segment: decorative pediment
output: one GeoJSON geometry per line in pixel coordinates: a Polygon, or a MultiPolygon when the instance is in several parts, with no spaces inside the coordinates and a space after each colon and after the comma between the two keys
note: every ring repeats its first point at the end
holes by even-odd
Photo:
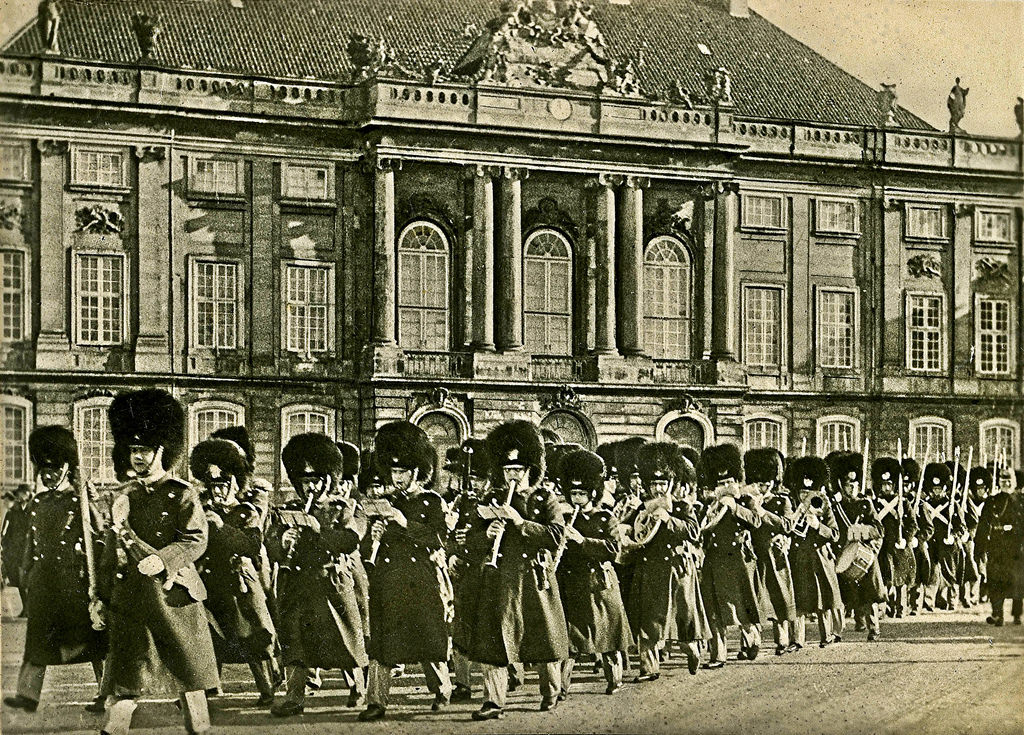
{"type": "Polygon", "coordinates": [[[578,411],[582,411],[582,403],[580,398],[571,386],[564,386],[555,394],[546,396],[541,398],[541,406],[544,411],[565,410],[578,411]]]}
{"type": "Polygon", "coordinates": [[[536,206],[526,211],[523,222],[526,231],[539,227],[550,226],[561,230],[575,240],[578,229],[574,220],[566,211],[561,208],[555,199],[548,197],[543,197],[538,202],[536,206]]]}
{"type": "Polygon", "coordinates": [[[398,209],[401,222],[406,223],[418,219],[428,218],[433,220],[447,228],[450,233],[455,231],[455,221],[449,208],[444,204],[436,201],[429,195],[423,192],[415,192],[400,202],[398,209]]]}
{"type": "Polygon", "coordinates": [[[921,254],[910,258],[907,262],[908,272],[912,277],[919,278],[941,278],[941,264],[937,257],[927,254],[921,254]]]}
{"type": "Polygon", "coordinates": [[[77,230],[88,234],[118,234],[122,232],[123,226],[123,215],[115,208],[109,208],[99,204],[80,207],[75,213],[77,230]]]}
{"type": "Polygon", "coordinates": [[[639,91],[635,76],[637,60],[618,61],[611,57],[601,31],[593,17],[593,6],[580,0],[519,0],[502,6],[503,14],[489,22],[454,68],[454,75],[516,87],[547,87],[594,90],[608,88],[626,95],[637,95],[639,91]]]}
{"type": "Polygon", "coordinates": [[[704,413],[697,401],[689,394],[684,394],[672,398],[664,402],[664,409],[666,413],[676,411],[683,414],[692,413],[704,413]]]}

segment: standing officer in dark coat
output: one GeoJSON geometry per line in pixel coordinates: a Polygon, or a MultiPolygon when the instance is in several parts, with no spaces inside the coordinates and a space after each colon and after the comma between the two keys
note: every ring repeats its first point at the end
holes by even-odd
{"type": "MultiPolygon", "coordinates": [[[[76,441],[70,431],[60,426],[46,426],[34,430],[29,437],[29,452],[38,480],[44,488],[31,502],[20,583],[30,590],[25,648],[16,696],[3,699],[5,706],[35,711],[39,702],[47,666],[90,662],[99,683],[102,675],[102,662],[107,650],[106,632],[95,628],[90,613],[90,587],[87,571],[80,493],[86,490],[80,486],[78,474],[79,461],[76,441]]],[[[102,712],[102,698],[98,697],[89,711],[102,712]]],[[[87,520],[95,529],[98,525],[98,513],[87,520]]]]}
{"type": "Polygon", "coordinates": [[[569,655],[566,625],[557,579],[550,569],[551,555],[557,549],[564,527],[563,514],[556,495],[538,487],[545,471],[544,446],[536,427],[525,421],[513,421],[497,426],[487,437],[487,446],[495,465],[495,480],[501,485],[491,491],[495,506],[478,507],[479,521],[468,531],[467,544],[472,562],[481,566],[475,630],[468,658],[483,665],[485,702],[472,718],[482,720],[501,718],[508,689],[508,664],[518,662],[537,666],[542,697],[541,711],[554,709],[561,691],[561,661],[569,655]]]}
{"type": "Polygon", "coordinates": [[[421,663],[429,691],[434,695],[433,710],[440,710],[450,702],[452,688],[448,666],[450,654],[450,628],[453,612],[453,597],[444,544],[448,534],[447,507],[440,495],[428,489],[435,473],[436,453],[425,432],[410,422],[396,421],[380,427],[375,438],[375,459],[391,490],[385,515],[370,514],[369,596],[371,633],[368,649],[370,660],[368,675],[367,708],[359,716],[360,721],[376,721],[385,716],[392,677],[391,668],[398,664],[421,663]]]}
{"type": "Polygon", "coordinates": [[[24,551],[29,525],[29,505],[32,499],[32,487],[27,484],[20,484],[13,492],[10,505],[4,514],[2,530],[0,534],[0,563],[2,567],[3,585],[17,587],[22,604],[21,617],[27,616],[27,600],[26,587],[22,585],[20,573],[24,557],[24,551]]]}
{"type": "Polygon", "coordinates": [[[324,434],[306,433],[292,436],[282,453],[282,462],[298,498],[272,511],[266,538],[268,555],[278,566],[278,631],[286,673],[286,693],[284,699],[271,707],[271,714],[280,717],[300,714],[304,708],[306,683],[313,668],[339,668],[349,688],[348,706],[357,706],[366,686],[361,669],[368,663],[364,645],[364,632],[349,556],[355,552],[366,531],[365,518],[355,503],[326,503],[336,490],[343,468],[343,456],[336,443],[324,434]]]}
{"type": "Polygon", "coordinates": [[[992,614],[987,618],[988,624],[1003,626],[1005,598],[1012,599],[1011,611],[1014,624],[1021,625],[1024,609],[1024,497],[1021,493],[1024,488],[1014,488],[1015,479],[1012,473],[1006,471],[1005,480],[998,482],[993,494],[986,498],[981,514],[975,541],[975,552],[978,557],[985,560],[992,614]]]}
{"type": "Polygon", "coordinates": [[[222,439],[207,439],[193,449],[190,464],[192,474],[204,487],[201,496],[209,525],[209,540],[207,550],[199,564],[200,573],[208,592],[206,606],[211,618],[211,632],[219,666],[225,663],[248,663],[259,694],[256,706],[262,707],[272,705],[274,688],[267,665],[274,655],[276,634],[259,572],[263,565],[263,532],[259,509],[252,504],[239,502],[237,496],[239,489],[247,484],[248,475],[245,451],[235,442],[222,439]]]}
{"type": "Polygon", "coordinates": [[[126,735],[139,696],[162,691],[179,694],[186,731],[198,733],[210,729],[206,691],[219,687],[216,660],[204,606],[206,591],[195,565],[208,546],[208,523],[196,491],[186,482],[170,475],[184,449],[185,416],[180,403],[164,390],[149,389],[119,394],[110,405],[109,416],[116,453],[126,452],[134,478],[123,486],[112,507],[112,528],[108,534],[98,580],[100,596],[108,605],[109,652],[101,691],[108,696],[108,717],[104,730],[111,735],[126,735]]]}

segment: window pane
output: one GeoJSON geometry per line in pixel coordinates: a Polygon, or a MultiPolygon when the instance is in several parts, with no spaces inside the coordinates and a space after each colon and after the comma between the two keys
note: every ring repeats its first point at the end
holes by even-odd
{"type": "Polygon", "coordinates": [[[325,267],[290,265],[286,268],[286,289],[285,298],[286,344],[288,350],[303,353],[322,352],[327,350],[328,342],[328,285],[329,269],[325,267]]]}
{"type": "Polygon", "coordinates": [[[405,349],[442,351],[448,348],[448,314],[449,292],[448,278],[449,256],[447,240],[437,226],[426,222],[412,224],[403,231],[399,244],[399,342],[405,349]]]}
{"type": "Polygon", "coordinates": [[[911,296],[909,300],[908,339],[910,347],[910,368],[917,370],[941,370],[941,352],[943,336],[942,314],[942,298],[937,296],[911,296]]]}
{"type": "Polygon", "coordinates": [[[24,339],[25,289],[24,254],[19,251],[12,251],[4,250],[2,254],[2,289],[0,293],[2,300],[2,337],[4,342],[18,341],[24,339]]]}
{"type": "Polygon", "coordinates": [[[27,409],[21,406],[3,405],[3,456],[4,460],[3,473],[3,484],[14,484],[28,481],[27,468],[27,444],[28,432],[27,409]]]}
{"type": "Polygon", "coordinates": [[[221,194],[238,194],[237,162],[233,161],[200,159],[195,161],[194,176],[191,187],[198,191],[221,194]]]}
{"type": "Polygon", "coordinates": [[[208,438],[215,431],[240,424],[239,413],[236,409],[220,408],[201,409],[195,413],[195,419],[196,433],[198,441],[202,441],[208,438]]]}
{"type": "Polygon", "coordinates": [[[99,485],[108,485],[116,483],[111,453],[113,448],[113,439],[109,430],[106,405],[79,406],[77,413],[76,438],[78,442],[83,479],[99,485]]]}
{"type": "Polygon", "coordinates": [[[542,230],[531,235],[525,244],[524,272],[524,343],[533,354],[571,355],[572,267],[568,242],[559,234],[550,230],[542,230]]]}
{"type": "Polygon", "coordinates": [[[748,449],[770,447],[782,450],[782,426],[779,422],[768,419],[756,419],[745,422],[746,442],[748,449]]]}
{"type": "Polygon", "coordinates": [[[79,319],[79,342],[86,344],[107,345],[122,343],[123,307],[122,281],[123,277],[123,257],[117,256],[79,255],[78,259],[79,269],[78,289],[79,319]]]}
{"type": "Polygon", "coordinates": [[[781,291],[773,288],[750,287],[745,290],[744,312],[744,353],[747,365],[754,368],[777,370],[781,363],[781,291]]]}
{"type": "Polygon", "coordinates": [[[852,368],[854,364],[854,296],[851,292],[822,291],[819,302],[819,345],[820,363],[822,367],[852,368]]]}
{"type": "Polygon", "coordinates": [[[1006,374],[1011,371],[1010,352],[1010,341],[1011,337],[1010,324],[1010,301],[984,298],[978,301],[977,326],[978,349],[977,356],[977,368],[981,373],[1006,374]]]}

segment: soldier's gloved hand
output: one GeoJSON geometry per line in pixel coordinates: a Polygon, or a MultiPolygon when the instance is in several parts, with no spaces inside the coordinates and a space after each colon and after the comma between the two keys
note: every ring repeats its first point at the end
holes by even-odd
{"type": "Polygon", "coordinates": [[[394,522],[403,528],[407,527],[408,522],[406,518],[402,512],[397,509],[393,509],[389,517],[389,521],[394,522]]]}
{"type": "Polygon", "coordinates": [[[374,522],[370,530],[371,540],[378,543],[382,538],[384,534],[386,526],[386,522],[378,520],[379,521],[374,522]]]}
{"type": "Polygon", "coordinates": [[[157,554],[150,554],[139,562],[137,567],[139,572],[146,576],[154,576],[162,572],[165,568],[163,561],[157,554]]]}
{"type": "Polygon", "coordinates": [[[320,533],[321,527],[319,520],[314,516],[310,514],[305,514],[301,521],[304,527],[310,528],[315,533],[320,533]]]}
{"type": "Polygon", "coordinates": [[[223,521],[219,515],[215,512],[211,510],[207,510],[205,514],[207,519],[208,523],[218,529],[223,528],[223,521]]]}
{"type": "Polygon", "coordinates": [[[491,539],[498,537],[503,532],[504,526],[504,522],[501,520],[494,520],[489,523],[486,533],[486,536],[491,539]]]}
{"type": "Polygon", "coordinates": [[[102,601],[95,599],[91,599],[89,603],[89,613],[90,619],[93,629],[98,630],[103,630],[106,626],[106,608],[102,601]]]}
{"type": "Polygon", "coordinates": [[[281,546],[286,550],[291,549],[297,541],[299,537],[301,528],[296,527],[289,527],[281,534],[281,546]]]}
{"type": "Polygon", "coordinates": [[[502,506],[510,522],[517,526],[521,524],[524,520],[517,510],[512,506],[507,504],[502,506]]]}
{"type": "Polygon", "coordinates": [[[460,546],[464,546],[467,540],[469,528],[464,526],[464,527],[457,528],[454,532],[454,539],[456,544],[460,546]]]}
{"type": "Polygon", "coordinates": [[[816,514],[810,513],[807,517],[807,524],[810,529],[816,530],[821,526],[820,520],[816,514]]]}
{"type": "Polygon", "coordinates": [[[584,537],[578,530],[571,526],[567,526],[564,530],[564,533],[567,540],[577,544],[583,543],[584,537]]]}

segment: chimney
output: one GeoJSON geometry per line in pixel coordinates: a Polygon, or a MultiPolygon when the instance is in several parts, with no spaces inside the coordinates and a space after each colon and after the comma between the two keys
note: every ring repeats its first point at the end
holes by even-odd
{"type": "Polygon", "coordinates": [[[741,18],[749,18],[749,5],[748,0],[727,0],[728,4],[729,14],[734,17],[741,18]]]}

